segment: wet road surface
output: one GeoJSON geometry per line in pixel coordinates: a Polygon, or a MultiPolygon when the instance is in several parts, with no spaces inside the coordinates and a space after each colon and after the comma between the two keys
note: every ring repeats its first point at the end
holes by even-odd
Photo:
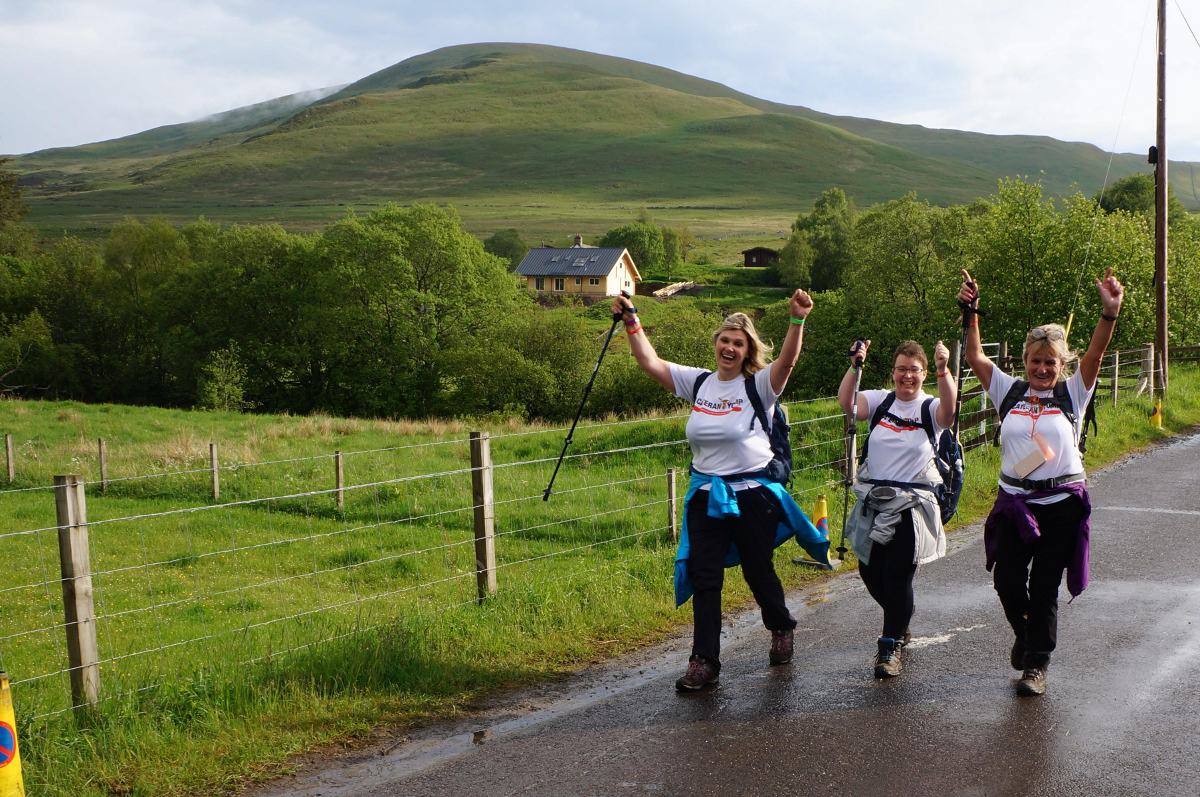
{"type": "Polygon", "coordinates": [[[875,681],[871,668],[881,614],[853,572],[788,599],[799,625],[793,664],[768,667],[769,636],[754,613],[728,619],[720,686],[699,694],[677,695],[672,684],[685,666],[690,640],[684,638],[582,674],[567,684],[508,698],[509,705],[479,718],[417,732],[403,744],[331,763],[255,792],[262,797],[364,797],[368,795],[772,795],[776,794],[1067,795],[1200,795],[1200,435],[1124,460],[1089,479],[1093,502],[1091,585],[1072,605],[1060,602],[1059,642],[1043,698],[1016,698],[1008,657],[1012,636],[984,567],[980,526],[952,535],[949,557],[921,568],[916,580],[917,608],[903,674],[889,681],[875,681]]]}

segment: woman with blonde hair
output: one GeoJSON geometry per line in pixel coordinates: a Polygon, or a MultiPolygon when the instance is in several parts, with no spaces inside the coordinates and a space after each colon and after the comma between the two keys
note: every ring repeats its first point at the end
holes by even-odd
{"type": "Polygon", "coordinates": [[[662,386],[693,405],[686,429],[693,457],[676,565],[676,605],[693,597],[694,641],[687,672],[675,682],[679,691],[693,691],[718,682],[720,667],[721,594],[725,568],[739,564],[761,610],[764,624],[771,632],[770,664],[785,664],[792,659],[795,622],[786,605],[783,588],[773,565],[773,550],[793,535],[815,560],[828,564],[828,539],[813,526],[780,482],[781,472],[770,438],[773,411],[800,354],[804,323],[814,304],[807,293],[798,289],[790,298],[791,323],[777,359],[772,362],[749,317],[739,312],[727,317],[712,336],[716,371],[670,363],[659,358],[645,333],[628,298],[620,295],[613,304],[613,313],[623,313],[632,352],[640,367],[662,386]]]}
{"type": "Polygon", "coordinates": [[[981,292],[966,270],[958,297],[967,327],[966,359],[1001,415],[1000,436],[1002,455],[997,501],[985,524],[986,567],[993,572],[994,585],[1015,637],[1010,657],[1011,667],[1022,672],[1016,691],[1024,697],[1045,694],[1046,671],[1057,640],[1058,594],[1065,569],[1070,595],[1077,596],[1087,587],[1091,505],[1079,446],[1086,409],[1094,394],[1102,359],[1111,339],[1123,298],[1123,288],[1108,269],[1104,278],[1095,280],[1104,310],[1075,373],[1065,376],[1076,357],[1069,349],[1064,327],[1050,323],[1028,331],[1023,351],[1025,381],[1003,373],[983,354],[975,309],[981,292]]]}

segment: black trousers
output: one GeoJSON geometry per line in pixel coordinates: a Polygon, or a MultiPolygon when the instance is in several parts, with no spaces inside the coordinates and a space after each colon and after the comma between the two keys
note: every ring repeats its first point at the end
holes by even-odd
{"type": "Polygon", "coordinates": [[[763,486],[736,492],[741,516],[721,519],[709,517],[707,513],[708,491],[698,490],[686,507],[690,550],[687,567],[693,588],[694,633],[693,654],[701,656],[719,668],[721,617],[721,594],[725,572],[724,561],[731,544],[736,544],[740,556],[743,575],[761,609],[764,625],[771,630],[794,629],[797,624],[787,608],[781,583],[773,567],[774,542],[777,528],[783,517],[783,510],[775,496],[763,486]]]}
{"type": "Polygon", "coordinates": [[[1031,546],[1023,542],[1014,524],[1006,518],[1001,518],[996,559],[993,570],[994,585],[1007,618],[1017,637],[1025,640],[1025,668],[1046,668],[1056,646],[1058,615],[1058,595],[1064,571],[1074,552],[1083,505],[1079,498],[1071,496],[1061,501],[1048,505],[1028,504],[1039,525],[1040,535],[1031,546]]]}
{"type": "Polygon", "coordinates": [[[882,636],[900,640],[908,628],[914,609],[914,597],[913,582],[917,567],[914,561],[915,551],[915,535],[911,509],[902,513],[892,540],[885,545],[873,540],[869,554],[870,565],[859,562],[860,574],[872,598],[884,609],[882,636]]]}

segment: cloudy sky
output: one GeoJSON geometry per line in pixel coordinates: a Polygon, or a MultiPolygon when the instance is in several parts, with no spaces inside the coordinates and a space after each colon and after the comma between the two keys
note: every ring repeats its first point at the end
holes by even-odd
{"type": "MultiPolygon", "coordinates": [[[[1154,141],[1154,0],[907,0],[849,0],[838,4],[822,0],[610,0],[603,2],[440,0],[420,3],[403,0],[0,0],[0,152],[18,153],[108,139],[292,93],[350,82],[413,55],[444,46],[481,41],[513,41],[555,44],[649,62],[721,82],[759,97],[835,113],[993,133],[1030,133],[1091,142],[1104,149],[1142,152],[1154,141]]],[[[1200,47],[1182,20],[1185,13],[1200,35],[1200,0],[1169,0],[1171,157],[1200,161],[1200,105],[1190,101],[1200,80],[1200,47]]]]}

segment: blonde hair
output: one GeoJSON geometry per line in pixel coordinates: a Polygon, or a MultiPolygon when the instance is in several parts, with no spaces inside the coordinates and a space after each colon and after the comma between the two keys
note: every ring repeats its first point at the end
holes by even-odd
{"type": "Polygon", "coordinates": [[[742,366],[742,371],[745,376],[752,376],[759,371],[767,367],[769,362],[765,356],[771,352],[771,347],[767,346],[758,336],[751,317],[739,312],[726,317],[713,334],[712,339],[714,346],[722,332],[732,330],[742,331],[747,337],[747,351],[742,366]]]}
{"type": "Polygon", "coordinates": [[[1023,360],[1028,357],[1031,350],[1036,347],[1047,347],[1053,355],[1063,363],[1063,375],[1078,359],[1077,355],[1069,349],[1066,330],[1061,324],[1051,323],[1032,328],[1027,334],[1022,353],[1023,360]]]}

